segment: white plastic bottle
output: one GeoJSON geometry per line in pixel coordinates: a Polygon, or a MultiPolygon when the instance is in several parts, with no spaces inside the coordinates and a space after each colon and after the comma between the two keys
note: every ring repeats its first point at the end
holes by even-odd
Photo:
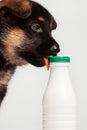
{"type": "Polygon", "coordinates": [[[76,126],[76,98],[74,90],[72,86],[69,73],[69,69],[70,57],[62,57],[56,56],[54,57],[50,57],[50,67],[51,65],[50,75],[47,87],[43,97],[43,130],[77,130],[76,126]]]}

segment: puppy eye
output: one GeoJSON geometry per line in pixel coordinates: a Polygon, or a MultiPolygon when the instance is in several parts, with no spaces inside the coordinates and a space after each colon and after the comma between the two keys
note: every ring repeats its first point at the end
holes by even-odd
{"type": "Polygon", "coordinates": [[[33,24],[31,27],[33,31],[38,32],[42,32],[42,29],[39,24],[33,24]]]}

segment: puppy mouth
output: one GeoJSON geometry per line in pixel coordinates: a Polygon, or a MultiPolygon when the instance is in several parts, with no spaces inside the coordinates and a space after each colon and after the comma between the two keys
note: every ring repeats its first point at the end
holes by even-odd
{"type": "Polygon", "coordinates": [[[23,52],[18,52],[19,56],[20,56],[24,59],[29,63],[37,67],[41,67],[46,66],[47,69],[49,69],[49,59],[48,61],[49,58],[47,57],[50,57],[45,55],[45,56],[39,54],[35,54],[31,52],[27,51],[21,51],[23,52]]]}
{"type": "Polygon", "coordinates": [[[49,70],[50,63],[49,62],[49,58],[45,56],[46,57],[41,57],[35,58],[31,60],[30,61],[31,64],[38,67],[46,66],[47,70],[49,70]]]}
{"type": "Polygon", "coordinates": [[[41,58],[37,58],[34,65],[38,67],[46,66],[46,67],[48,71],[50,66],[49,59],[48,57],[43,57],[41,58]]]}

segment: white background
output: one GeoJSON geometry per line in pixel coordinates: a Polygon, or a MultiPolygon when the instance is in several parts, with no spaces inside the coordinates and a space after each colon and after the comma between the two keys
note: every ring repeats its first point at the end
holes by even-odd
{"type": "MultiPolygon", "coordinates": [[[[48,9],[54,16],[58,24],[58,28],[57,29],[53,34],[56,39],[59,43],[61,47],[61,51],[60,55],[67,55],[71,56],[71,65],[70,69],[71,77],[74,89],[75,89],[78,101],[78,106],[79,106],[78,110],[79,122],[79,126],[78,130],[86,130],[87,128],[87,0],[36,0],[48,8],[48,9]]],[[[26,65],[28,66],[19,67],[16,71],[15,75],[14,76],[9,84],[8,91],[7,95],[2,105],[0,112],[0,130],[41,130],[42,128],[42,99],[45,88],[48,80],[49,74],[45,67],[41,68],[37,68],[30,65],[26,65]]]]}

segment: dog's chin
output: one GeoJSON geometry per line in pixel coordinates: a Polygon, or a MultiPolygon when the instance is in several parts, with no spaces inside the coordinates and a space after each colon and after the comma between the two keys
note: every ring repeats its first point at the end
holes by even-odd
{"type": "Polygon", "coordinates": [[[45,64],[43,58],[33,58],[28,61],[28,62],[33,65],[37,67],[41,67],[45,66],[45,64]]]}

